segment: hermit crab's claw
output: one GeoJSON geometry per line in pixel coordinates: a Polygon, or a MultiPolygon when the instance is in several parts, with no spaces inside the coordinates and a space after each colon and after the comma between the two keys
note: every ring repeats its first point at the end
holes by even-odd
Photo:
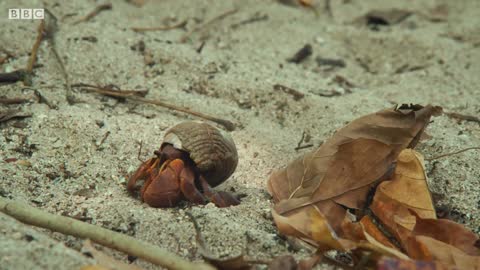
{"type": "Polygon", "coordinates": [[[136,185],[137,181],[144,180],[147,178],[158,164],[159,160],[158,158],[150,158],[141,165],[134,174],[130,177],[128,182],[127,185],[127,189],[129,193],[133,194],[137,188],[136,189],[136,185]]]}
{"type": "Polygon", "coordinates": [[[159,172],[153,172],[143,187],[141,191],[143,201],[153,207],[171,207],[177,204],[182,199],[182,195],[179,183],[178,178],[184,167],[183,161],[179,159],[176,159],[172,161],[166,161],[158,171],[159,172]]]}
{"type": "Polygon", "coordinates": [[[218,192],[212,189],[206,180],[203,176],[200,176],[199,179],[203,190],[203,194],[212,202],[218,207],[225,207],[234,206],[240,204],[240,201],[228,192],[220,191],[218,192]]]}

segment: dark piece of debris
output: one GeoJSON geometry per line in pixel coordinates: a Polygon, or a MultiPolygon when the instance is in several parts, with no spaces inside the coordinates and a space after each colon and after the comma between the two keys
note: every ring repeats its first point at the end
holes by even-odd
{"type": "Polygon", "coordinates": [[[324,58],[319,56],[315,59],[318,65],[319,66],[323,66],[327,68],[328,69],[341,68],[345,68],[346,66],[346,64],[344,60],[342,59],[324,58]]]}
{"type": "Polygon", "coordinates": [[[282,91],[288,94],[292,95],[294,100],[297,101],[303,98],[304,96],[304,94],[294,89],[283,85],[277,84],[276,83],[273,87],[273,89],[278,91],[282,91]]]}
{"type": "Polygon", "coordinates": [[[288,59],[287,58],[287,62],[298,64],[305,60],[307,58],[312,55],[313,52],[312,47],[310,44],[307,44],[294,54],[295,55],[288,59]]]}
{"type": "Polygon", "coordinates": [[[372,10],[366,14],[355,20],[355,22],[366,25],[371,29],[378,32],[380,26],[387,26],[397,24],[401,22],[410,16],[412,12],[406,10],[394,9],[388,10],[372,10]]]}

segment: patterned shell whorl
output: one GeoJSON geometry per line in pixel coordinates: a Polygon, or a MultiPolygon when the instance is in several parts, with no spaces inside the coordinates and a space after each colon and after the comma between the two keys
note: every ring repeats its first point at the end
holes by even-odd
{"type": "Polygon", "coordinates": [[[163,143],[168,143],[172,145],[177,149],[182,150],[189,153],[191,158],[195,163],[200,172],[212,187],[219,185],[231,176],[235,170],[238,163],[238,156],[235,144],[229,134],[203,122],[187,121],[176,125],[166,131],[163,143]]]}

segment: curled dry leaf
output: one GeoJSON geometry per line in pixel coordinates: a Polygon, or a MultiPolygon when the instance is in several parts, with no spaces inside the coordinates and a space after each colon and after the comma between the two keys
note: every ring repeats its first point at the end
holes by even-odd
{"type": "MultiPolygon", "coordinates": [[[[461,225],[449,220],[437,219],[426,179],[422,155],[410,149],[406,149],[400,153],[392,180],[383,182],[377,187],[374,199],[370,208],[383,224],[397,239],[410,257],[417,260],[434,261],[435,269],[450,269],[455,266],[461,269],[480,269],[480,250],[475,245],[479,237],[461,225]]],[[[410,264],[409,269],[418,269],[420,263],[410,264]]]]}
{"type": "Polygon", "coordinates": [[[382,255],[403,259],[408,259],[408,257],[404,254],[395,246],[389,240],[378,228],[373,222],[369,216],[365,216],[358,222],[352,222],[354,221],[347,216],[342,225],[343,236],[354,243],[355,248],[373,251],[374,253],[370,254],[370,260],[376,260],[380,259],[382,255]]]}
{"type": "Polygon", "coordinates": [[[410,149],[406,149],[399,154],[395,171],[391,180],[380,183],[377,188],[373,201],[370,208],[373,212],[394,236],[402,242],[406,239],[413,229],[415,225],[415,216],[409,211],[412,211],[423,218],[436,218],[435,210],[428,187],[426,174],[424,169],[423,158],[421,154],[410,149]]]}
{"type": "Polygon", "coordinates": [[[341,242],[336,234],[340,231],[346,212],[344,206],[351,208],[360,209],[364,208],[368,191],[379,181],[385,179],[391,172],[398,155],[403,149],[415,146],[432,115],[438,115],[442,108],[429,105],[424,107],[420,105],[403,105],[392,109],[383,110],[357,119],[335,133],[332,137],[316,150],[307,154],[293,161],[285,168],[275,171],[271,176],[268,182],[268,189],[276,204],[273,209],[273,215],[276,223],[281,233],[297,236],[311,243],[342,249],[352,247],[351,243],[341,242]],[[313,236],[316,232],[311,231],[310,223],[312,219],[319,223],[321,229],[314,229],[329,231],[329,235],[324,233],[321,239],[313,236]]]}
{"type": "Polygon", "coordinates": [[[449,220],[438,219],[422,219],[416,215],[416,223],[411,235],[405,242],[406,249],[409,256],[415,259],[420,260],[436,261],[450,267],[458,267],[458,269],[480,269],[480,250],[474,245],[479,238],[478,236],[461,225],[449,220]]]}

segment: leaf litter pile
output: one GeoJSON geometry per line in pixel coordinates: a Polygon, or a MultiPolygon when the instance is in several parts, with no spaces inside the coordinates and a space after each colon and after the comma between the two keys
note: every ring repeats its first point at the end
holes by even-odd
{"type": "Polygon", "coordinates": [[[412,149],[425,135],[424,131],[432,116],[439,115],[443,110],[438,106],[402,105],[358,118],[339,130],[319,148],[291,162],[284,168],[273,172],[268,181],[268,191],[274,198],[273,214],[274,220],[281,234],[303,240],[318,249],[314,257],[299,263],[299,269],[308,269],[317,263],[326,252],[334,250],[347,253],[350,258],[347,268],[361,269],[480,269],[480,242],[478,236],[461,225],[446,219],[437,219],[427,181],[422,154],[412,149]]]}

